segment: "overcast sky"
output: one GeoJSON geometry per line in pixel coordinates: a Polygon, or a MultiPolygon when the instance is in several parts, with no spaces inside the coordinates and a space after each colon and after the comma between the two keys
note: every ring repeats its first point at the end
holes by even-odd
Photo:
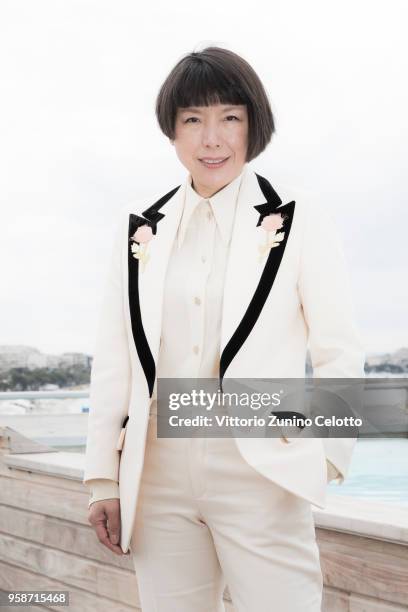
{"type": "Polygon", "coordinates": [[[337,221],[350,268],[358,320],[368,352],[375,353],[408,346],[407,235],[408,231],[407,142],[408,13],[406,0],[308,0],[286,0],[261,3],[168,1],[38,0],[3,0],[0,6],[0,163],[1,233],[0,248],[2,300],[0,344],[27,344],[46,352],[83,351],[92,354],[102,287],[118,211],[125,204],[152,194],[169,191],[184,179],[186,171],[156,124],[154,113],[155,96],[163,79],[182,55],[210,44],[222,45],[244,56],[257,71],[269,93],[278,130],[267,150],[250,165],[274,184],[281,182],[309,191],[315,199],[328,207],[337,221]]]}

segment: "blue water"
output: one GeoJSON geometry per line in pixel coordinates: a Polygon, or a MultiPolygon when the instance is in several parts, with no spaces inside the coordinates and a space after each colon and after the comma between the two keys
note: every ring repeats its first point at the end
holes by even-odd
{"type": "Polygon", "coordinates": [[[404,506],[408,506],[408,439],[359,439],[355,446],[348,475],[343,484],[339,485],[333,482],[329,484],[328,492],[332,494],[370,499],[404,506]]]}
{"type": "MultiPolygon", "coordinates": [[[[343,484],[339,485],[333,482],[328,485],[328,492],[333,495],[350,496],[386,502],[408,507],[408,439],[395,439],[359,439],[355,445],[348,475],[343,484]]],[[[85,445],[68,447],[52,445],[56,448],[66,451],[85,452],[85,445]]]]}

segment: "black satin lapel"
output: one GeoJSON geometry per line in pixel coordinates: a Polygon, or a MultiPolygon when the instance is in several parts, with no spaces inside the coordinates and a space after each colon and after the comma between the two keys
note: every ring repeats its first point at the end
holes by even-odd
{"type": "Polygon", "coordinates": [[[139,289],[139,260],[133,257],[131,249],[131,237],[140,226],[146,224],[150,225],[154,234],[157,234],[157,224],[166,216],[158,210],[176,193],[180,186],[178,186],[170,191],[149,207],[142,213],[143,217],[133,214],[129,214],[128,245],[128,291],[131,322],[133,337],[138,355],[147,380],[149,392],[149,396],[152,397],[156,374],[156,367],[153,356],[146,337],[141,316],[139,289]]]}
{"type": "MultiPolygon", "coordinates": [[[[282,207],[282,211],[287,217],[285,221],[285,236],[281,243],[279,248],[270,249],[269,254],[256,289],[250,302],[240,322],[231,338],[225,346],[220,359],[220,370],[219,375],[220,387],[222,391],[222,380],[227,369],[249,335],[255,324],[269,295],[281,263],[292,224],[295,206],[295,200],[282,207]]],[[[260,215],[257,226],[261,224],[264,216],[274,213],[279,205],[282,204],[282,200],[267,179],[257,174],[258,182],[267,202],[264,204],[254,206],[260,215]]]]}

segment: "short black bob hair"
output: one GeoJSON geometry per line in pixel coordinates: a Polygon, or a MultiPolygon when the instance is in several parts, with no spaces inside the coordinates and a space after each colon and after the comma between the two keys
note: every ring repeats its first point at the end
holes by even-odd
{"type": "Polygon", "coordinates": [[[210,45],[201,51],[187,54],[175,65],[160,88],[156,102],[156,116],[161,130],[172,141],[175,137],[175,121],[178,109],[193,106],[207,106],[215,104],[247,105],[248,123],[248,144],[246,156],[247,163],[255,158],[266,148],[275,130],[275,124],[269,101],[263,85],[257,74],[246,60],[230,50],[210,45]]]}

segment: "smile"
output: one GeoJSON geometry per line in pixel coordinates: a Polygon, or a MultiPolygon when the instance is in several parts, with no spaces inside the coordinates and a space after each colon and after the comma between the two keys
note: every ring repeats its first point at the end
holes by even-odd
{"type": "Polygon", "coordinates": [[[229,157],[225,157],[227,158],[203,158],[199,160],[205,167],[210,168],[218,168],[225,164],[229,157]]]}

